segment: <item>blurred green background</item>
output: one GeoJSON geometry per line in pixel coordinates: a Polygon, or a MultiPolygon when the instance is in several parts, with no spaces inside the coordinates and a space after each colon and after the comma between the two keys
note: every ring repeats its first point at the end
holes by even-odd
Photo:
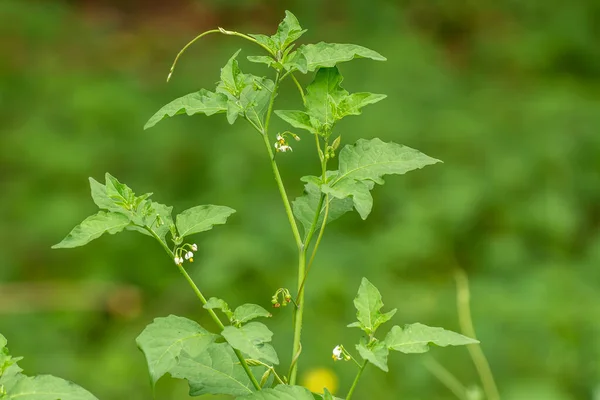
{"type": "MultiPolygon", "coordinates": [[[[393,176],[374,191],[374,211],[366,222],[353,212],[330,226],[309,281],[300,377],[307,383],[333,375],[339,380],[338,395],[344,395],[355,373],[352,364],[331,362],[331,349],[341,342],[351,349],[360,334],[344,327],[355,316],[352,300],[363,275],[381,289],[386,306],[400,308],[393,321],[399,324],[417,322],[458,330],[453,269],[460,265],[470,275],[474,324],[505,400],[600,399],[600,2],[591,0],[566,3],[552,0],[289,1],[260,0],[152,1],[130,0],[45,1],[3,0],[0,4],[0,330],[8,339],[12,354],[26,356],[21,364],[29,374],[49,373],[75,381],[102,399],[146,400],[152,397],[144,359],[133,340],[154,317],[176,313],[213,326],[163,250],[148,238],[131,232],[102,238],[85,247],[67,251],[49,250],[76,224],[94,211],[86,177],[101,179],[107,170],[140,193],[154,191],[156,201],[174,205],[177,212],[197,204],[224,204],[238,210],[227,225],[196,237],[200,250],[190,271],[206,294],[222,296],[232,304],[255,302],[267,306],[276,287],[295,287],[295,248],[259,136],[243,123],[230,127],[223,116],[171,119],[146,132],[141,127],[158,108],[174,98],[204,87],[213,89],[220,68],[239,47],[243,56],[261,52],[236,38],[214,35],[195,45],[182,60],[170,84],[164,82],[175,52],[198,32],[218,26],[243,32],[272,33],[287,8],[310,30],[301,40],[358,43],[387,55],[387,63],[359,60],[340,65],[347,90],[389,94],[386,100],[338,124],[345,143],[372,136],[405,144],[446,162],[401,177],[393,176]]],[[[422,366],[423,356],[392,354],[389,375],[370,367],[356,394],[361,399],[452,399],[451,393],[422,366]]],[[[312,140],[303,140],[279,160],[291,197],[301,194],[300,176],[319,172],[312,140]]],[[[435,349],[430,353],[468,386],[479,382],[465,348],[435,349]]],[[[291,340],[291,309],[278,310],[270,322],[284,366],[288,365],[291,340]]],[[[188,399],[186,384],[164,378],[157,387],[158,399],[188,399]]],[[[278,99],[280,108],[299,107],[299,98],[290,80],[278,99]]],[[[264,74],[259,66],[242,61],[243,70],[264,74]]],[[[284,123],[274,118],[274,129],[287,129],[284,123]]]]}

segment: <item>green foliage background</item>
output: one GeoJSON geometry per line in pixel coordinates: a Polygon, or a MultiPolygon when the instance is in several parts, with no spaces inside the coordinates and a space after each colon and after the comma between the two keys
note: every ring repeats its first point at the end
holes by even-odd
{"type": "MultiPolygon", "coordinates": [[[[168,86],[164,82],[174,55],[196,32],[219,26],[244,32],[272,33],[287,7],[309,31],[300,42],[354,42],[384,53],[388,62],[355,61],[340,65],[347,90],[386,93],[389,99],[338,125],[345,143],[372,136],[405,144],[446,162],[402,177],[392,177],[374,191],[375,209],[366,222],[353,212],[330,226],[309,281],[300,376],[312,365],[334,369],[345,392],[355,372],[351,363],[331,363],[331,349],[341,342],[351,349],[360,334],[344,327],[354,316],[352,300],[363,275],[380,288],[388,308],[398,307],[395,324],[417,322],[458,330],[452,269],[460,265],[471,277],[474,322],[504,399],[598,399],[600,388],[600,185],[600,2],[586,0],[567,4],[555,1],[374,1],[290,2],[218,0],[163,3],[126,1],[48,2],[5,0],[0,3],[0,326],[13,354],[27,357],[20,364],[29,373],[51,373],[77,382],[102,399],[147,399],[151,396],[144,358],[135,346],[135,338],[154,317],[177,313],[213,327],[174,266],[151,239],[133,233],[104,237],[85,247],[68,251],[49,251],[72,227],[96,209],[89,196],[88,175],[100,179],[107,170],[140,193],[154,191],[154,200],[175,205],[177,212],[197,204],[224,204],[238,211],[226,226],[198,237],[199,252],[191,272],[206,293],[226,298],[230,304],[253,302],[266,306],[278,286],[295,286],[295,249],[259,136],[243,123],[230,128],[224,117],[177,117],[149,131],[141,130],[148,117],[167,101],[197,89],[214,86],[220,66],[240,47],[243,56],[256,54],[256,49],[233,37],[210,36],[187,53],[168,86]]],[[[421,356],[394,355],[388,376],[371,367],[360,385],[357,398],[447,399],[453,397],[420,363],[421,356]]],[[[292,153],[278,156],[291,196],[301,194],[300,176],[319,173],[312,140],[301,140],[292,153]]],[[[467,384],[478,380],[464,348],[433,350],[433,355],[467,384]]],[[[283,365],[288,364],[292,331],[290,310],[281,309],[270,322],[283,365]]],[[[186,384],[165,380],[158,383],[157,399],[186,399],[186,384]]],[[[292,82],[285,84],[278,108],[300,107],[292,82]]],[[[257,74],[261,67],[245,62],[241,67],[257,74]]],[[[289,128],[274,117],[279,130],[289,128]]]]}

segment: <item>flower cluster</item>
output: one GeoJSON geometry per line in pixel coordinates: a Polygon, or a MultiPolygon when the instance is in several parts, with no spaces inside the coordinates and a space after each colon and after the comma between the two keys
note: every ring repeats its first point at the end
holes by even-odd
{"type": "Polygon", "coordinates": [[[175,250],[175,254],[174,261],[176,265],[180,266],[184,263],[184,259],[193,262],[194,255],[193,251],[197,251],[198,248],[196,244],[184,244],[184,245],[175,250]]]}
{"type": "Polygon", "coordinates": [[[273,305],[273,307],[278,308],[282,306],[286,307],[288,303],[292,302],[292,297],[288,289],[284,288],[279,288],[273,296],[271,301],[273,305]],[[282,299],[280,303],[279,298],[281,295],[282,299]]]}
{"type": "Polygon", "coordinates": [[[282,152],[293,151],[291,146],[288,143],[285,137],[288,135],[293,137],[293,138],[298,141],[301,139],[297,135],[291,132],[288,131],[281,134],[277,134],[276,139],[276,141],[274,145],[277,152],[282,152]]]}
{"type": "Polygon", "coordinates": [[[337,345],[333,350],[332,354],[332,358],[334,361],[338,361],[343,360],[347,361],[351,360],[351,355],[347,352],[343,346],[344,345],[337,345]]]}

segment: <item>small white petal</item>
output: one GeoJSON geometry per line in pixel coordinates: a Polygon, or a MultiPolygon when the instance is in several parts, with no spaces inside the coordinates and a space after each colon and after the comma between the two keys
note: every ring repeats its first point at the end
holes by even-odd
{"type": "Polygon", "coordinates": [[[192,244],[192,246],[191,246],[193,251],[197,251],[198,248],[196,244],[192,244]]]}

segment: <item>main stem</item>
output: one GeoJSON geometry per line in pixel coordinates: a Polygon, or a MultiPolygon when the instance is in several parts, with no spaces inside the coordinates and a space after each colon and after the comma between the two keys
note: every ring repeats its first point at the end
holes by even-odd
{"type": "MultiPolygon", "coordinates": [[[[232,348],[246,373],[250,379],[254,387],[258,390],[262,389],[259,383],[251,371],[245,359],[239,350],[232,348]]],[[[182,265],[176,265],[180,271],[204,306],[208,302],[182,265]]],[[[162,239],[158,236],[154,230],[149,227],[145,227],[148,232],[159,242],[172,260],[174,258],[174,254],[168,247],[162,239]]],[[[216,313],[211,309],[207,309],[208,313],[221,331],[226,327],[224,325],[216,313]]]]}
{"type": "Polygon", "coordinates": [[[350,400],[357,386],[359,380],[368,362],[368,361],[365,360],[358,372],[345,400],[350,400]]]}
{"type": "MultiPolygon", "coordinates": [[[[263,138],[269,157],[272,169],[284,206],[286,213],[298,250],[298,288],[300,289],[305,276],[306,262],[306,249],[299,232],[297,224],[276,162],[268,134],[268,130],[273,110],[274,101],[280,82],[280,74],[279,71],[276,75],[274,87],[270,99],[265,121],[264,129],[262,133],[263,138]]],[[[297,369],[297,362],[301,349],[301,335],[304,304],[303,293],[300,293],[298,306],[294,310],[294,333],[292,359],[289,375],[289,381],[292,385],[296,383],[297,369]]]]}

